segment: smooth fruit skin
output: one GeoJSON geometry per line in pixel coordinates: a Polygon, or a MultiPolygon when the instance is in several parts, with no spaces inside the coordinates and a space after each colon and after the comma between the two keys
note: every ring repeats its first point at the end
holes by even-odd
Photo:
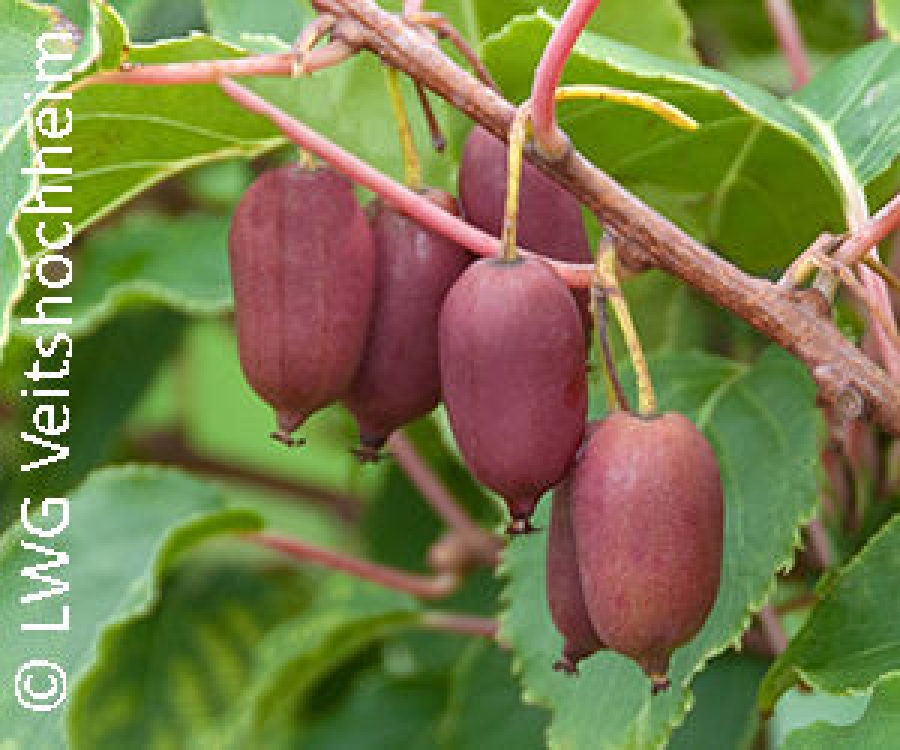
{"type": "MultiPolygon", "coordinates": [[[[438,318],[445,295],[472,259],[461,246],[426,229],[405,215],[377,200],[370,205],[370,218],[375,250],[375,278],[373,306],[362,362],[343,401],[356,418],[360,429],[361,457],[375,457],[391,433],[400,426],[428,413],[439,403],[441,390],[438,343],[438,318]]],[[[440,191],[428,191],[425,196],[452,213],[458,213],[455,199],[440,191]]]]}
{"type": "Polygon", "coordinates": [[[584,598],[577,560],[574,534],[571,518],[571,482],[567,478],[553,492],[546,564],[546,592],[549,609],[555,626],[564,639],[564,645],[560,659],[554,665],[554,669],[570,674],[576,674],[579,661],[604,648],[591,623],[584,598]]]}
{"type": "Polygon", "coordinates": [[[229,239],[229,256],[235,301],[235,319],[240,361],[245,377],[256,393],[276,411],[278,429],[273,437],[292,445],[291,434],[315,411],[335,401],[347,389],[362,357],[372,298],[374,258],[370,228],[349,181],[329,168],[307,169],[295,164],[265,171],[247,190],[234,213],[229,239]]]}
{"type": "Polygon", "coordinates": [[[440,359],[443,394],[450,422],[464,460],[475,478],[505,498],[513,520],[510,530],[519,533],[530,529],[529,518],[540,496],[562,480],[574,457],[583,434],[587,405],[587,390],[584,335],[578,310],[568,289],[545,262],[530,257],[511,262],[488,258],[472,264],[449,291],[440,315],[440,359]]]}
{"type": "MultiPolygon", "coordinates": [[[[523,161],[521,176],[517,230],[517,242],[520,246],[556,260],[579,263],[592,263],[592,255],[579,204],[573,196],[529,162],[523,161]]],[[[459,197],[465,220],[498,238],[502,232],[507,184],[507,146],[482,127],[476,126],[470,133],[463,147],[458,176],[459,197]]],[[[590,327],[589,290],[576,290],[575,294],[586,328],[590,327]]]]}
{"type": "Polygon", "coordinates": [[[716,456],[705,438],[689,420],[675,412],[647,419],[619,411],[608,416],[592,436],[572,474],[572,518],[583,591],[590,619],[597,633],[609,647],[635,660],[651,678],[655,692],[668,686],[666,675],[671,652],[698,633],[713,606],[718,592],[723,547],[724,521],[723,491],[716,456]]]}

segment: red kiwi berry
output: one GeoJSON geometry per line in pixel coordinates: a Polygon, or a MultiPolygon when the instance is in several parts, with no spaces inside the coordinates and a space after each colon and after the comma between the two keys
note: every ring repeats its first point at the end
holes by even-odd
{"type": "Polygon", "coordinates": [[[584,599],[597,636],[609,647],[633,659],[651,679],[654,694],[669,687],[667,673],[671,652],[699,633],[717,598],[722,560],[724,514],[723,491],[717,460],[708,442],[691,422],[677,412],[647,418],[619,411],[608,416],[593,433],[573,471],[571,483],[571,514],[584,599]]]}
{"type": "Polygon", "coordinates": [[[584,598],[578,566],[574,534],[571,518],[571,482],[568,478],[555,489],[552,500],[546,563],[546,592],[549,609],[555,626],[564,639],[564,645],[560,659],[554,665],[554,669],[569,674],[577,674],[577,662],[606,647],[597,635],[588,613],[584,598]]]}
{"type": "MultiPolygon", "coordinates": [[[[377,199],[369,206],[375,253],[374,299],[363,358],[349,389],[341,399],[359,422],[360,446],[355,453],[362,460],[376,460],[389,435],[400,426],[428,413],[439,403],[441,389],[438,344],[438,319],[444,297],[471,260],[471,256],[459,245],[426,229],[410,218],[377,199]]],[[[429,189],[424,196],[449,212],[459,214],[455,199],[442,191],[429,189]]]]}
{"type": "Polygon", "coordinates": [[[361,359],[369,317],[373,285],[373,253],[371,231],[349,181],[329,168],[308,169],[297,164],[264,171],[247,190],[234,213],[229,238],[229,256],[235,301],[235,318],[240,362],[248,383],[276,412],[277,428],[272,437],[288,445],[296,444],[291,435],[313,412],[335,401],[346,391],[361,359]]]}
{"type": "Polygon", "coordinates": [[[440,315],[439,335],[442,388],[450,423],[463,457],[476,479],[505,498],[512,520],[510,534],[531,531],[530,516],[541,495],[564,479],[583,435],[587,404],[585,337],[578,310],[568,289],[547,264],[536,258],[521,257],[515,260],[483,259],[472,264],[449,291],[440,315]]]}
{"type": "MultiPolygon", "coordinates": [[[[518,245],[555,260],[579,263],[592,263],[592,255],[579,204],[573,196],[529,162],[523,161],[521,174],[517,228],[518,245]]],[[[508,153],[506,145],[481,126],[476,126],[470,133],[463,147],[458,176],[459,196],[465,220],[488,233],[500,238],[504,219],[507,184],[508,153]]],[[[590,330],[589,290],[573,291],[586,329],[590,330]]]]}

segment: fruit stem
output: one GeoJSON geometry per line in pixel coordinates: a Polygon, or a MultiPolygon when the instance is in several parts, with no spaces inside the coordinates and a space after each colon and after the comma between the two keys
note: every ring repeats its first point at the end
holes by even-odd
{"type": "Polygon", "coordinates": [[[555,102],[561,102],[586,99],[596,99],[625,105],[647,111],[684,130],[692,131],[699,128],[699,123],[679,108],[659,98],[641,92],[601,85],[587,84],[560,86],[555,93],[555,102]]]}
{"type": "Polygon", "coordinates": [[[535,144],[539,154],[552,161],[560,159],[568,148],[568,140],[563,132],[557,126],[555,115],[555,92],[563,69],[580,34],[599,5],[600,0],[571,0],[543,53],[535,73],[531,95],[535,144]]]}
{"type": "Polygon", "coordinates": [[[297,561],[314,563],[390,589],[400,591],[421,599],[437,599],[444,598],[452,593],[458,588],[459,578],[452,574],[441,574],[433,577],[417,575],[308,544],[300,540],[272,534],[257,533],[244,535],[243,539],[251,543],[271,549],[297,561]]]}
{"type": "Polygon", "coordinates": [[[608,296],[625,341],[636,377],[638,393],[638,414],[642,416],[650,416],[656,413],[657,408],[655,395],[649,370],[638,333],[616,275],[616,255],[613,243],[608,239],[603,239],[599,244],[595,269],[595,284],[608,296]]]}
{"type": "Polygon", "coordinates": [[[606,306],[608,294],[601,284],[597,283],[592,286],[591,293],[591,310],[594,317],[596,332],[602,354],[602,362],[601,367],[604,377],[606,400],[608,411],[619,409],[626,411],[631,411],[616,369],[614,357],[608,333],[608,316],[606,306]]]}
{"type": "Polygon", "coordinates": [[[523,153],[524,145],[529,136],[530,106],[526,103],[518,108],[510,128],[508,152],[507,186],[505,210],[501,239],[502,253],[502,259],[506,262],[515,262],[518,257],[516,242],[516,236],[523,153]]]}
{"type": "MultiPolygon", "coordinates": [[[[219,81],[220,88],[239,105],[248,110],[266,118],[291,141],[310,151],[353,181],[377,194],[387,202],[425,227],[461,245],[476,254],[489,257],[499,255],[500,241],[441,208],[421,195],[398,183],[256,94],[232,80],[226,78],[219,81]]],[[[591,265],[577,264],[543,258],[566,284],[575,288],[587,288],[591,282],[591,265]]]]}
{"type": "Polygon", "coordinates": [[[307,150],[300,147],[298,147],[298,161],[303,168],[310,171],[315,170],[318,166],[315,156],[307,150]]]}
{"type": "Polygon", "coordinates": [[[386,84],[394,116],[396,120],[403,159],[405,184],[413,190],[420,190],[422,186],[422,178],[420,162],[399,82],[399,76],[395,68],[388,67],[384,68],[386,84]]]}
{"type": "Polygon", "coordinates": [[[866,256],[861,262],[883,279],[894,292],[900,294],[900,279],[889,268],[877,258],[870,256],[866,256]]]}

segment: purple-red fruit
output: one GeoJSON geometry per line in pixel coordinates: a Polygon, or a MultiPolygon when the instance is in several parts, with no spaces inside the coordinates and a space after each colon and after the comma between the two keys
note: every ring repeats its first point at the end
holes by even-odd
{"type": "MultiPolygon", "coordinates": [[[[523,161],[520,185],[517,241],[520,246],[556,260],[580,263],[592,263],[592,256],[578,200],[528,161],[523,161]]],[[[463,148],[458,175],[459,198],[466,220],[489,234],[499,237],[502,231],[507,187],[507,146],[479,125],[470,132],[463,148]]],[[[590,327],[589,290],[578,290],[575,294],[586,327],[590,327]]]]}
{"type": "Polygon", "coordinates": [[[483,259],[470,266],[449,292],[440,315],[440,359],[443,394],[449,420],[463,458],[476,479],[503,497],[512,516],[511,533],[530,531],[530,517],[540,496],[562,480],[574,457],[583,434],[587,402],[584,334],[578,310],[568,289],[545,262],[531,257],[508,262],[497,259],[483,259]]]}
{"type": "MultiPolygon", "coordinates": [[[[361,457],[377,457],[378,451],[396,428],[428,413],[439,403],[441,390],[438,343],[438,318],[445,295],[471,260],[471,256],[459,245],[426,229],[405,215],[378,200],[371,205],[370,217],[375,253],[374,299],[363,358],[349,389],[342,400],[355,416],[359,426],[361,447],[358,452],[361,457]]],[[[455,199],[441,191],[433,190],[426,193],[427,198],[452,213],[458,213],[455,199]]]]}
{"type": "Polygon", "coordinates": [[[369,318],[373,284],[373,252],[370,228],[349,181],[329,168],[309,169],[294,164],[264,172],[244,194],[234,214],[229,239],[229,255],[235,300],[235,320],[241,366],[249,384],[276,412],[278,430],[272,435],[286,444],[293,444],[291,434],[315,411],[335,401],[347,389],[360,361],[369,318]]]}
{"type": "Polygon", "coordinates": [[[724,514],[723,491],[716,456],[707,441],[691,422],[676,412],[648,418],[620,412],[609,415],[592,435],[574,469],[571,484],[571,510],[581,581],[589,616],[597,634],[608,647],[633,659],[651,679],[655,692],[668,687],[667,671],[671,653],[698,633],[714,605],[718,590],[722,560],[724,514]]]}
{"type": "Polygon", "coordinates": [[[571,518],[571,481],[567,478],[553,491],[546,563],[546,590],[549,609],[555,626],[564,639],[564,645],[560,659],[554,665],[554,669],[570,674],[577,674],[577,662],[604,648],[591,623],[584,598],[578,566],[574,534],[571,518]]]}

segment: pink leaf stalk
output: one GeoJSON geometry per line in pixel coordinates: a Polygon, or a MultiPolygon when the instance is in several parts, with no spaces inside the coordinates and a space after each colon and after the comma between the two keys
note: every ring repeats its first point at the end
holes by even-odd
{"type": "MultiPolygon", "coordinates": [[[[353,181],[382,197],[385,201],[411,217],[427,228],[452,240],[478,255],[489,256],[499,255],[501,248],[500,241],[463,221],[359,159],[256,94],[230,79],[224,79],[219,82],[222,91],[243,107],[270,120],[288,139],[317,156],[353,181]]],[[[592,266],[588,264],[575,264],[549,260],[542,257],[567,285],[574,287],[587,287],[591,284],[592,266]]]]}
{"type": "Polygon", "coordinates": [[[790,0],[765,0],[766,9],[780,48],[790,68],[793,81],[793,88],[798,89],[805,85],[811,77],[809,61],[805,49],[799,24],[790,0]]]}
{"type": "Polygon", "coordinates": [[[568,142],[563,133],[558,129],[555,116],[555,93],[564,67],[579,36],[589,21],[601,0],[572,0],[546,47],[535,73],[531,97],[533,133],[537,149],[546,159],[560,159],[567,148],[568,142]]]}

